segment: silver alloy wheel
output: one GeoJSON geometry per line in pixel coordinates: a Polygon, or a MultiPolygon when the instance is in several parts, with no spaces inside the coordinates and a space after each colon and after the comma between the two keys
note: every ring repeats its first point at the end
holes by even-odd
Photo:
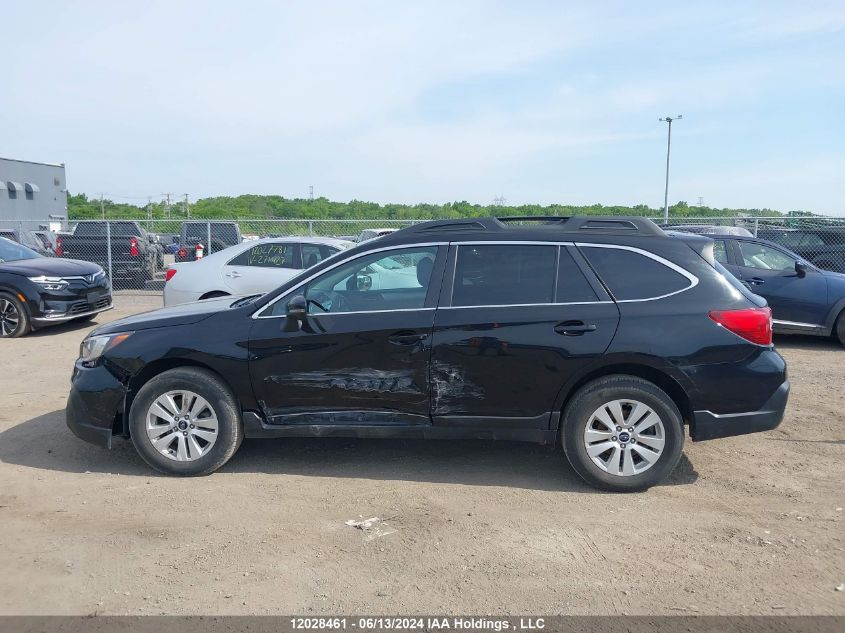
{"type": "Polygon", "coordinates": [[[666,437],[663,423],[659,416],[647,405],[635,400],[620,399],[611,401],[601,406],[591,415],[584,432],[585,447],[588,455],[593,462],[604,471],[616,476],[631,476],[639,474],[647,470],[659,460],[663,452],[666,437]]]}
{"type": "Polygon", "coordinates": [[[15,304],[7,299],[0,299],[0,333],[4,336],[11,336],[18,328],[20,321],[20,314],[15,304]]]}
{"type": "Polygon", "coordinates": [[[155,449],[166,457],[175,461],[193,461],[208,453],[214,445],[218,436],[218,422],[216,414],[210,404],[201,396],[193,392],[185,390],[174,390],[160,395],[149,408],[146,419],[146,429],[148,438],[155,449]]]}

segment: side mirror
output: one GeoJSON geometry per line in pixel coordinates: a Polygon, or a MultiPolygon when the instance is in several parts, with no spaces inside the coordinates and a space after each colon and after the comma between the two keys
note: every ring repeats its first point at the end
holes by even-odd
{"type": "Polygon", "coordinates": [[[288,319],[293,321],[304,322],[307,316],[307,303],[306,298],[302,295],[294,295],[289,301],[287,305],[287,315],[288,319]]]}
{"type": "Polygon", "coordinates": [[[795,261],[795,272],[799,278],[804,278],[807,273],[807,268],[806,264],[800,261],[795,261]]]}
{"type": "Polygon", "coordinates": [[[372,287],[372,277],[366,274],[358,273],[356,276],[356,289],[359,291],[369,291],[372,287]]]}

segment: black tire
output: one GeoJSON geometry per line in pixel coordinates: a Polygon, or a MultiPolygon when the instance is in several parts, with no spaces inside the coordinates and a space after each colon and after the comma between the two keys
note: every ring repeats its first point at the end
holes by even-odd
{"type": "MultiPolygon", "coordinates": [[[[676,405],[666,393],[649,381],[631,375],[611,375],[590,382],[577,391],[564,409],[561,426],[561,441],[566,457],[579,476],[592,486],[613,492],[632,492],[644,490],[663,481],[675,468],[682,454],[684,435],[681,415],[676,405]],[[658,416],[663,426],[663,449],[656,461],[641,472],[629,475],[613,474],[596,464],[587,452],[585,433],[594,413],[604,405],[613,401],[627,399],[647,405],[658,416]]],[[[642,441],[640,446],[633,450],[626,445],[632,460],[642,459],[639,452],[645,445],[642,441]]],[[[618,437],[629,436],[623,428],[618,437]]],[[[619,453],[621,461],[625,459],[624,453],[619,453]]],[[[612,440],[617,443],[615,435],[612,440]]],[[[610,453],[607,461],[611,461],[610,453]]]]}
{"type": "Polygon", "coordinates": [[[16,338],[24,336],[32,330],[30,317],[26,307],[16,296],[6,293],[0,293],[0,338],[16,338]]]}
{"type": "Polygon", "coordinates": [[[129,428],[132,441],[139,455],[151,466],[162,473],[179,476],[200,476],[209,474],[220,468],[234,455],[243,440],[243,431],[239,405],[228,387],[214,374],[208,370],[192,367],[183,367],[166,371],[153,378],[142,387],[133,401],[130,413],[129,428]],[[217,418],[218,426],[216,440],[208,452],[191,461],[175,461],[156,449],[147,435],[146,420],[149,409],[158,397],[169,391],[186,390],[196,393],[207,401],[217,418]]]}
{"type": "Polygon", "coordinates": [[[836,337],[841,344],[845,347],[845,310],[843,310],[837,319],[836,325],[834,329],[836,337]]]}

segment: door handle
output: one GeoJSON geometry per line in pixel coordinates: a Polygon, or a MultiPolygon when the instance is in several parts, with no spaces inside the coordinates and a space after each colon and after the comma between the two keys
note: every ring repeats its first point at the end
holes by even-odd
{"type": "Polygon", "coordinates": [[[595,324],[586,324],[582,321],[574,320],[560,323],[554,327],[556,333],[568,336],[580,336],[588,332],[596,331],[597,327],[595,324]]]}
{"type": "Polygon", "coordinates": [[[763,285],[765,282],[765,280],[761,278],[757,277],[755,277],[748,279],[748,281],[751,285],[763,285]]]}
{"type": "Polygon", "coordinates": [[[233,272],[226,273],[225,276],[232,278],[237,278],[242,277],[240,273],[236,271],[231,271],[233,272]]]}
{"type": "Polygon", "coordinates": [[[413,345],[423,340],[427,337],[427,334],[420,334],[412,332],[398,332],[389,336],[388,340],[391,344],[405,346],[413,345]]]}

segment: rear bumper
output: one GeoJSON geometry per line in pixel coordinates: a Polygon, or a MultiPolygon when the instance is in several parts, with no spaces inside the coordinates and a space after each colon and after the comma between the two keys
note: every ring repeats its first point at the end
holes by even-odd
{"type": "Polygon", "coordinates": [[[782,421],[787,403],[790,386],[789,381],[784,381],[764,405],[758,411],[724,414],[716,414],[706,410],[702,411],[694,411],[691,432],[691,436],[694,441],[700,441],[764,431],[776,428],[782,421]]]}

